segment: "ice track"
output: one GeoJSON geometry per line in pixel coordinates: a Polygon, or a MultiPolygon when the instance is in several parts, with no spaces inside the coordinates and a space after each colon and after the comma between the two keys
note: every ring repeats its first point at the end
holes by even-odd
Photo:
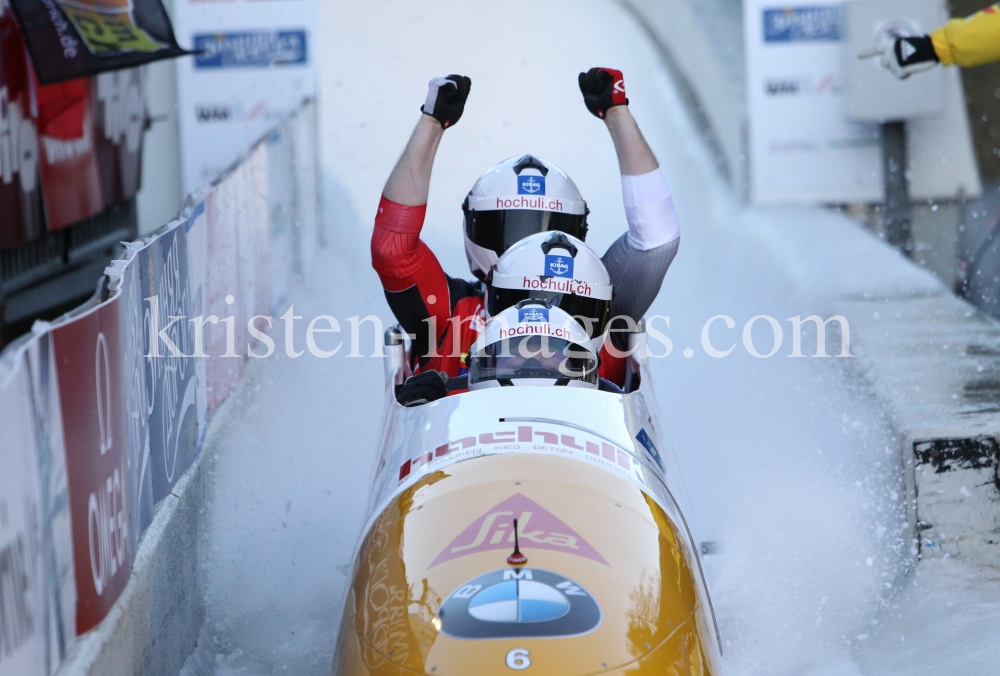
{"type": "MultiPolygon", "coordinates": [[[[633,110],[672,185],[682,226],[682,247],[650,314],[669,316],[673,353],[653,363],[661,414],[687,482],[691,524],[697,539],[722,542],[722,554],[705,559],[730,674],[839,676],[935,673],[995,674],[998,632],[981,620],[1000,610],[1000,584],[946,560],[914,577],[905,564],[897,448],[873,398],[844,360],[788,359],[788,341],[773,359],[753,359],[741,346],[742,326],[760,313],[779,319],[823,312],[838,283],[826,278],[804,286],[782,273],[782,228],[821,228],[811,211],[742,211],[716,174],[663,66],[642,33],[613,2],[582,0],[527,4],[470,2],[438,8],[399,2],[326,3],[316,41],[321,71],[322,149],[328,240],[323,274],[310,278],[294,300],[296,315],[347,317],[377,313],[388,325],[393,321],[370,263],[368,239],[381,188],[416,121],[429,77],[456,72],[474,81],[464,118],[445,137],[436,162],[424,238],[452,275],[468,274],[461,244],[459,204],[475,179],[492,162],[527,151],[557,162],[574,178],[592,209],[590,243],[601,253],[625,228],[617,164],[607,132],[582,106],[575,74],[594,65],[623,69],[633,110]],[[729,358],[712,360],[700,347],[701,327],[716,314],[736,319],[732,332],[717,323],[717,346],[738,345],[729,358]]],[[[329,674],[347,569],[364,511],[382,397],[382,365],[378,359],[345,357],[288,359],[279,340],[276,356],[253,364],[217,460],[216,489],[202,565],[207,587],[207,622],[183,676],[243,674],[329,674]]],[[[766,321],[753,334],[762,351],[771,345],[766,321]]],[[[827,248],[816,257],[850,255],[827,248]]],[[[304,349],[304,321],[295,348],[304,349]]]]}

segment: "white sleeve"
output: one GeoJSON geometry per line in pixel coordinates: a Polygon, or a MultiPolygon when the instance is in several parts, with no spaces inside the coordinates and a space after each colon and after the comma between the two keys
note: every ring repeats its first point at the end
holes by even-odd
{"type": "Polygon", "coordinates": [[[621,177],[624,206],[629,229],[627,237],[629,245],[642,252],[662,246],[680,237],[680,230],[671,193],[665,177],[659,168],[651,172],[641,175],[621,177]]]}

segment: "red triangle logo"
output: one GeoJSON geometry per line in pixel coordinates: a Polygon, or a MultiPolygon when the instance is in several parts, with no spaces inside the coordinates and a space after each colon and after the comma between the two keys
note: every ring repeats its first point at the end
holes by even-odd
{"type": "Polygon", "coordinates": [[[489,550],[514,550],[513,519],[518,518],[518,536],[521,551],[530,556],[531,549],[546,549],[584,557],[605,565],[609,565],[599,553],[577,533],[554,515],[523,495],[518,493],[489,510],[465,529],[434,559],[429,568],[463,556],[489,550]]]}

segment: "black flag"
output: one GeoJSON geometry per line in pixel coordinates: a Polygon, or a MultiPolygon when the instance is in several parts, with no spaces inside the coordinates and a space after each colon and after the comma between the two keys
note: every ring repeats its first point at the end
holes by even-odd
{"type": "Polygon", "coordinates": [[[156,60],[190,54],[177,44],[169,18],[160,0],[10,0],[33,63],[40,84],[50,84],[112,70],[133,67],[156,60]]]}

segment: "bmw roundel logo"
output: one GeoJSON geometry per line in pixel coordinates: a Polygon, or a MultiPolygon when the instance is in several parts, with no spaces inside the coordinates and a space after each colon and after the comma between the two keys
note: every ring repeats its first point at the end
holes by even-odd
{"type": "Polygon", "coordinates": [[[489,572],[470,580],[450,594],[438,612],[442,633],[451,637],[465,639],[570,637],[589,633],[599,626],[602,620],[601,610],[595,599],[579,585],[565,577],[548,571],[527,568],[521,569],[508,568],[489,572]]]}

